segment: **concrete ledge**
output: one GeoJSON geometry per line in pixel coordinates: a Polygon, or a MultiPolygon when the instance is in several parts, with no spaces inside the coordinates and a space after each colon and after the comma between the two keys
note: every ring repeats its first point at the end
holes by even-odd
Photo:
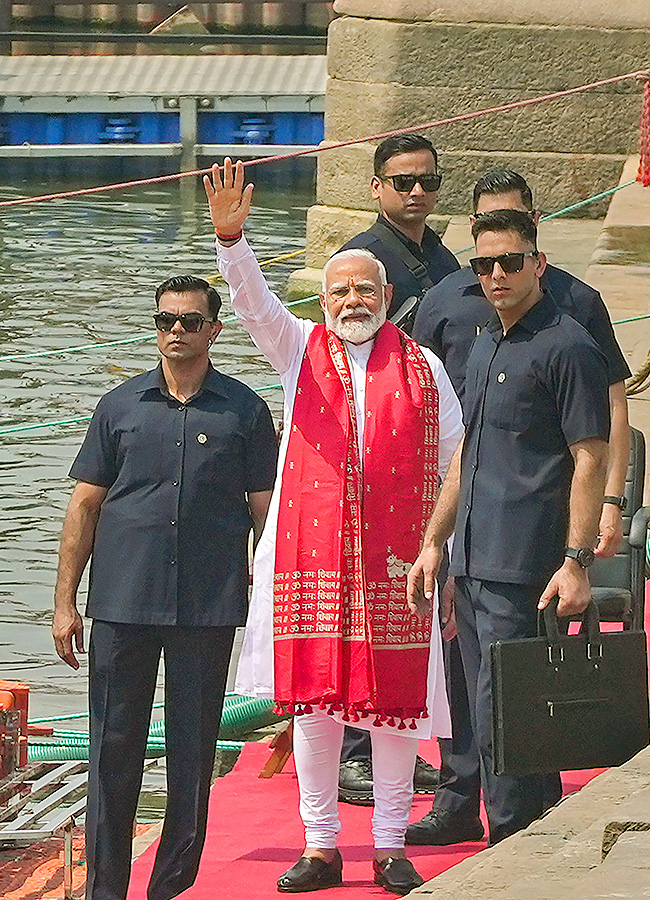
{"type": "Polygon", "coordinates": [[[566,900],[615,900],[642,900],[650,897],[650,832],[640,833],[628,832],[620,838],[602,865],[594,869],[582,879],[579,886],[563,896],[566,900]]]}
{"type": "Polygon", "coordinates": [[[586,877],[601,867],[601,849],[604,830],[608,822],[621,820],[638,819],[629,812],[647,803],[646,796],[650,786],[650,747],[619,768],[610,770],[592,781],[579,792],[568,797],[546,815],[523,831],[461,863],[419,888],[413,895],[431,894],[438,900],[493,900],[497,897],[507,900],[555,900],[559,897],[567,897],[576,888],[583,890],[579,898],[592,900],[593,893],[581,889],[586,877]]]}
{"type": "MultiPolygon", "coordinates": [[[[650,266],[650,190],[637,183],[625,188],[613,196],[606,216],[602,232],[596,246],[592,260],[593,265],[623,265],[627,266],[644,265],[650,266]]],[[[638,155],[628,157],[621,175],[620,184],[636,180],[639,163],[638,155]]]]}
{"type": "MultiPolygon", "coordinates": [[[[376,211],[353,210],[317,205],[309,208],[307,215],[307,244],[306,261],[307,267],[321,269],[330,256],[341,248],[349,239],[370,227],[376,219],[377,215],[376,211]]],[[[366,191],[369,196],[369,186],[366,184],[366,191]]]]}
{"type": "Polygon", "coordinates": [[[650,869],[650,832],[646,831],[641,832],[629,831],[620,837],[608,855],[605,862],[609,866],[623,864],[632,868],[650,869]]]}
{"type": "MultiPolygon", "coordinates": [[[[620,9],[607,0],[591,0],[587,3],[558,4],[556,0],[539,0],[535,3],[522,3],[518,0],[467,0],[462,5],[450,0],[384,0],[380,5],[373,0],[335,0],[334,9],[337,14],[407,21],[428,21],[461,23],[496,22],[531,24],[570,25],[605,28],[621,28],[623,16],[620,9]]],[[[650,8],[645,0],[625,0],[624,26],[630,28],[650,28],[650,8]]]]}
{"type": "MultiPolygon", "coordinates": [[[[599,290],[609,310],[613,321],[647,315],[649,311],[650,283],[650,190],[634,183],[613,195],[585,280],[599,290]]],[[[632,372],[637,372],[647,363],[650,332],[650,319],[616,325],[616,333],[632,372]]],[[[648,400],[647,391],[627,399],[631,424],[647,433],[648,427],[648,400]]],[[[635,180],[638,169],[638,156],[631,156],[626,162],[620,180],[621,185],[635,180]]],[[[646,493],[650,488],[650,468],[646,474],[646,493]]]]}
{"type": "MultiPolygon", "coordinates": [[[[319,293],[321,289],[322,277],[322,269],[318,268],[308,267],[290,272],[286,288],[286,299],[290,301],[305,298],[319,293]]],[[[294,307],[292,311],[295,315],[305,318],[310,318],[322,322],[322,315],[317,302],[294,307]]]]}
{"type": "Polygon", "coordinates": [[[606,824],[603,834],[602,849],[603,858],[606,858],[622,834],[626,832],[650,832],[650,787],[635,794],[631,800],[616,811],[616,816],[606,824]]]}

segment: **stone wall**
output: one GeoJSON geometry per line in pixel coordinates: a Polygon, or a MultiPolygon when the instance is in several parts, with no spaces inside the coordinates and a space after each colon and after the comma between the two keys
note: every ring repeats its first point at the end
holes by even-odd
{"type": "MultiPolygon", "coordinates": [[[[584,0],[578,5],[559,0],[539,0],[534,5],[520,0],[470,0],[460,6],[447,0],[336,0],[334,8],[338,15],[329,28],[325,139],[334,142],[444,118],[605,79],[650,66],[650,4],[645,0],[628,0],[617,7],[608,0],[584,0]]],[[[473,182],[489,168],[506,165],[521,170],[534,188],[538,208],[550,212],[616,185],[626,157],[636,149],[641,105],[641,87],[632,79],[565,98],[424,131],[440,151],[440,166],[445,176],[436,213],[457,214],[468,212],[473,182]]],[[[324,152],[318,158],[317,206],[309,210],[307,266],[318,268],[324,263],[323,249],[356,232],[356,212],[350,217],[344,210],[374,210],[369,189],[375,143],[324,152]]],[[[606,201],[586,207],[583,215],[603,216],[606,201]]]]}

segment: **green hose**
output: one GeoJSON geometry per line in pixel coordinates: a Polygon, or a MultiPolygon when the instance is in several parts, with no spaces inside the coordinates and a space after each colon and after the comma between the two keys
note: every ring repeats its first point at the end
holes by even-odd
{"type": "MultiPolygon", "coordinates": [[[[273,712],[273,701],[237,695],[229,695],[225,698],[219,734],[220,739],[217,743],[217,749],[228,751],[240,751],[244,743],[235,739],[255,730],[281,720],[273,712]]],[[[29,761],[84,760],[88,758],[89,733],[85,731],[75,731],[54,729],[52,736],[53,740],[31,738],[28,744],[29,761]]],[[[165,755],[165,720],[158,720],[151,723],[149,731],[146,753],[147,757],[156,757],[165,755]]]]}
{"type": "MultiPolygon", "coordinates": [[[[88,743],[70,744],[66,742],[56,743],[47,743],[31,739],[28,745],[28,756],[29,762],[44,762],[55,761],[88,760],[88,743]]],[[[145,756],[148,758],[155,758],[165,755],[165,749],[164,742],[148,742],[145,756]]],[[[225,752],[239,752],[245,743],[238,741],[217,741],[217,750],[225,752]]]]}
{"type": "MultiPolygon", "coordinates": [[[[269,700],[247,697],[235,697],[228,702],[228,697],[224,704],[219,732],[219,737],[226,740],[239,738],[243,735],[282,720],[273,712],[274,702],[269,700]]],[[[151,723],[149,733],[150,737],[164,737],[165,720],[158,720],[151,723]]]]}

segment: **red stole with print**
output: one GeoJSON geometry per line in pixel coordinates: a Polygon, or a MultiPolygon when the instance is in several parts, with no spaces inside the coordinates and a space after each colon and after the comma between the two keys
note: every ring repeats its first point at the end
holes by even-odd
{"type": "Polygon", "coordinates": [[[281,489],[274,582],[274,647],[276,703],[282,711],[296,714],[311,712],[314,705],[331,712],[343,710],[343,719],[354,722],[373,713],[376,726],[385,722],[405,728],[405,720],[426,717],[426,694],[431,619],[419,620],[405,605],[406,572],[419,551],[422,535],[432,511],[437,488],[438,434],[438,391],[430,369],[418,345],[392,324],[386,322],[377,334],[367,365],[363,465],[359,463],[358,434],[350,367],[342,341],[321,324],[310,334],[299,377],[281,489]]]}

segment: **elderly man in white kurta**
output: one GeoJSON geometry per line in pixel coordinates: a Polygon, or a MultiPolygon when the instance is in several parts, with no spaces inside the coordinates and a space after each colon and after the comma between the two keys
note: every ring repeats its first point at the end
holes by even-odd
{"type": "Polygon", "coordinates": [[[266,524],[255,555],[253,592],[236,687],[242,693],[274,698],[280,710],[295,714],[294,749],[306,843],[304,854],[277,882],[280,892],[302,892],[341,883],[342,863],[336,844],[340,826],[337,801],[339,759],[344,723],[350,722],[371,732],[375,803],[373,821],[375,882],[393,893],[406,893],[423,882],[404,854],[404,839],[412,798],[413,773],[418,739],[451,735],[441,653],[441,639],[436,610],[407,606],[405,587],[409,563],[416,557],[437,490],[462,433],[460,407],[440,360],[385,320],[392,290],[382,264],[365,249],[336,254],[325,267],[321,299],[325,325],[297,318],[270,291],[241,229],[249,211],[252,185],[243,188],[243,166],[225,161],[222,180],[217,166],[204,181],[216,232],[219,270],[230,287],[235,314],[281,377],[285,394],[284,425],[277,479],[266,524]]]}

